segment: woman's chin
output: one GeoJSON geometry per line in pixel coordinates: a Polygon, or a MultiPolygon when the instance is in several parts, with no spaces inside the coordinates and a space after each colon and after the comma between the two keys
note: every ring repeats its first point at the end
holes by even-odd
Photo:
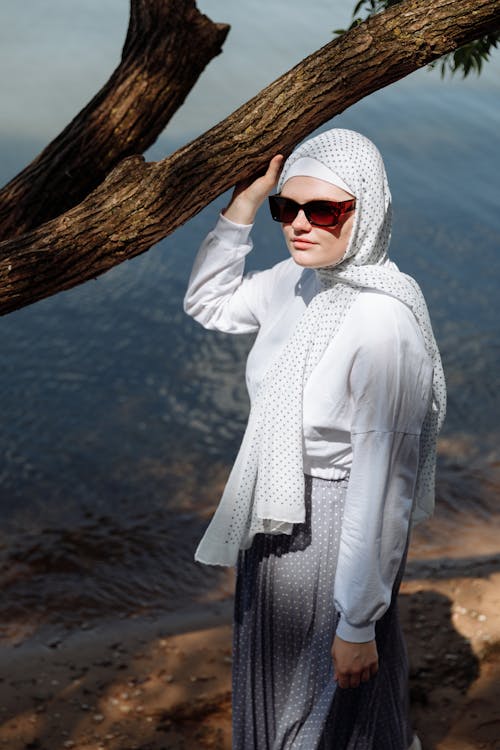
{"type": "Polygon", "coordinates": [[[294,249],[295,250],[290,251],[292,258],[297,265],[308,268],[320,268],[327,264],[323,264],[318,258],[313,256],[310,250],[306,250],[302,251],[294,249]]]}

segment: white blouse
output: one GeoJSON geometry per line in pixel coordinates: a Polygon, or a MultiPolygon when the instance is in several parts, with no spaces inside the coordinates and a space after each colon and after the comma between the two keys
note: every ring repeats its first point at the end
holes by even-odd
{"type": "MultiPolygon", "coordinates": [[[[406,546],[418,463],[420,430],[431,399],[433,369],[414,315],[401,301],[382,293],[366,290],[359,294],[305,386],[303,403],[304,473],[327,479],[339,479],[350,475],[344,513],[334,595],[336,608],[342,615],[336,632],[343,640],[362,642],[374,638],[374,625],[390,605],[392,587],[406,546]]],[[[307,305],[321,287],[314,269],[302,269],[290,258],[265,271],[244,275],[245,257],[252,248],[249,226],[235,224],[221,215],[214,230],[205,239],[195,260],[184,302],[185,311],[206,328],[231,333],[258,333],[247,360],[246,381],[251,400],[264,374],[286,342],[307,305]]]]}

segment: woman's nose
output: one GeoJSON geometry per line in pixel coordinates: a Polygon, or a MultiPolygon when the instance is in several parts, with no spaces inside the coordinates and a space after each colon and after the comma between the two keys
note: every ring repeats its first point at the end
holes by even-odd
{"type": "Polygon", "coordinates": [[[303,209],[300,209],[297,214],[291,225],[293,229],[300,230],[308,231],[312,226],[308,220],[303,209]]]}

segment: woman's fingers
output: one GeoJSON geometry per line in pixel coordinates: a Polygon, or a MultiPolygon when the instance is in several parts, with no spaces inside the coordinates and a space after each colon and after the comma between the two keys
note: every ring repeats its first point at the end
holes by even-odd
{"type": "Polygon", "coordinates": [[[278,154],[271,159],[266,170],[265,174],[255,179],[248,187],[248,191],[252,198],[260,203],[262,203],[270,192],[275,188],[283,161],[283,156],[278,154]]]}
{"type": "Polygon", "coordinates": [[[378,669],[378,656],[375,641],[363,643],[358,643],[348,642],[336,636],[332,648],[332,654],[335,674],[334,678],[338,683],[341,688],[357,688],[361,683],[368,682],[376,673],[378,669]]]}
{"type": "Polygon", "coordinates": [[[283,155],[279,154],[273,157],[270,162],[265,176],[270,181],[271,189],[276,185],[283,162],[284,158],[283,155]]]}
{"type": "Polygon", "coordinates": [[[246,191],[252,193],[254,198],[264,200],[267,195],[276,185],[283,162],[283,156],[278,154],[271,159],[267,167],[266,172],[258,177],[252,177],[238,182],[235,187],[234,191],[233,198],[240,195],[246,191]]]}
{"type": "Polygon", "coordinates": [[[355,674],[350,676],[349,685],[351,688],[355,688],[359,687],[360,683],[360,678],[359,674],[355,674]]]}
{"type": "Polygon", "coordinates": [[[338,683],[340,687],[344,689],[349,688],[357,688],[362,683],[367,682],[371,679],[370,670],[364,670],[360,673],[351,673],[339,674],[335,675],[335,679],[338,683]]]}
{"type": "Polygon", "coordinates": [[[276,185],[283,160],[283,156],[278,154],[271,159],[264,174],[256,178],[252,178],[237,183],[230,202],[228,206],[223,213],[229,219],[237,223],[244,224],[249,224],[253,223],[257,210],[276,185]]]}
{"type": "Polygon", "coordinates": [[[369,681],[370,677],[369,671],[367,674],[367,678],[364,671],[362,674],[354,673],[336,674],[334,679],[338,682],[339,687],[343,689],[353,688],[357,688],[363,682],[369,681]]]}

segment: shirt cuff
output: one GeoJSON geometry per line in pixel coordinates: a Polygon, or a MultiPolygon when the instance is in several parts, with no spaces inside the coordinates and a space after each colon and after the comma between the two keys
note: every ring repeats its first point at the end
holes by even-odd
{"type": "Polygon", "coordinates": [[[375,623],[371,622],[365,625],[359,626],[348,623],[343,616],[341,616],[337,626],[336,633],[341,639],[350,642],[362,643],[371,641],[375,639],[375,623]]]}
{"type": "Polygon", "coordinates": [[[220,241],[221,241],[232,246],[245,245],[249,245],[249,237],[253,224],[248,225],[238,224],[226,218],[224,215],[220,214],[213,231],[220,241]]]}

